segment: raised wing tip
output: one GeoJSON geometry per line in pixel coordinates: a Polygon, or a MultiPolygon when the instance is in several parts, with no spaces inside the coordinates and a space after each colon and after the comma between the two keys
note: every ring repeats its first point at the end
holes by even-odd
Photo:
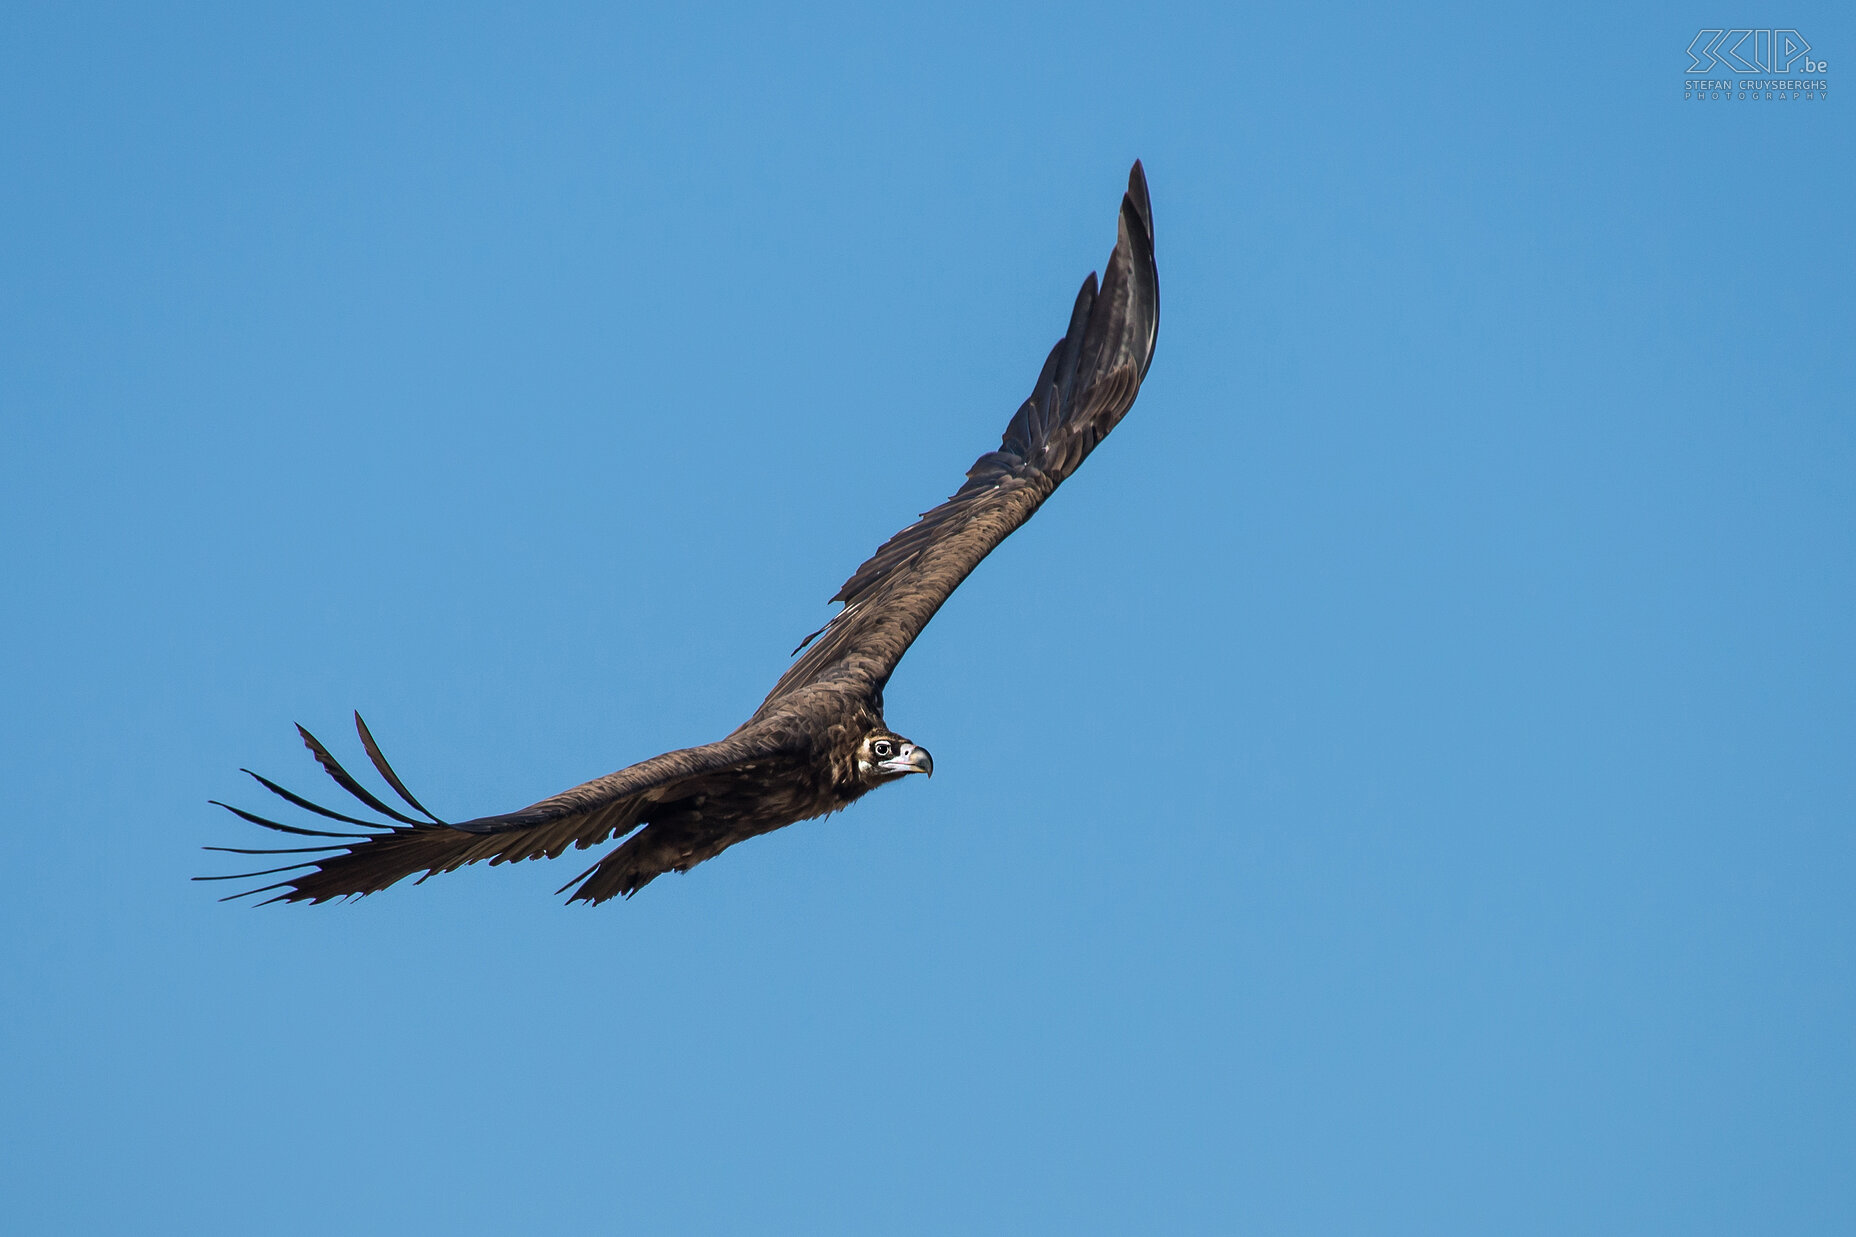
{"type": "Polygon", "coordinates": [[[1142,163],[1137,159],[1131,168],[1127,193],[1128,202],[1136,211],[1149,238],[1152,236],[1152,215],[1147,184],[1142,163]]]}

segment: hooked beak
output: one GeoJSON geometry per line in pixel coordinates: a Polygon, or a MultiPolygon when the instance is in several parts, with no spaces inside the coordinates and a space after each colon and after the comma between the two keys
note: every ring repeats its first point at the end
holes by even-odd
{"type": "Polygon", "coordinates": [[[886,772],[900,774],[920,773],[932,776],[933,762],[930,753],[924,748],[905,742],[896,757],[879,763],[877,767],[886,772]]]}

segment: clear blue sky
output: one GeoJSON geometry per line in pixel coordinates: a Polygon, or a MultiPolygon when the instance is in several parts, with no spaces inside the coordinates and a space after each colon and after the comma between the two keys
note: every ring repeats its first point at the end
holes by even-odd
{"type": "Polygon", "coordinates": [[[1852,310],[1856,31],[1843,5],[1584,8],[1580,11],[979,5],[918,16],[797,7],[225,8],[9,4],[0,15],[0,761],[9,845],[0,916],[0,1207],[18,1232],[277,1233],[1848,1234],[1856,1223],[1856,316],[1852,310]],[[1157,358],[1136,410],[1058,496],[959,591],[891,683],[889,721],[934,750],[937,777],[911,781],[594,912],[559,904],[568,862],[469,871],[340,907],[218,905],[200,845],[257,842],[208,797],[256,804],[238,766],[317,789],[292,721],[339,741],[359,706],[417,793],[444,815],[502,811],[665,749],[714,739],[748,715],[841,581],[884,536],[949,492],[1024,396],[1083,276],[1106,259],[1128,163],[1140,156],[1152,183],[1164,304],[1157,358]],[[1701,26],[1797,27],[1837,84],[1828,100],[1684,102],[1685,49],[1701,26]]]}

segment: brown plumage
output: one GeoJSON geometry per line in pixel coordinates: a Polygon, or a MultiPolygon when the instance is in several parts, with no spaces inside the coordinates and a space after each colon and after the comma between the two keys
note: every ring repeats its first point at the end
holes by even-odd
{"type": "Polygon", "coordinates": [[[1077,296],[1067,332],[1052,350],[1029,397],[1012,418],[998,448],[978,458],[957,493],[884,543],[832,598],[844,608],[814,636],[750,720],[720,742],[660,755],[510,813],[457,823],[443,822],[420,805],[388,763],[357,713],[355,720],[362,747],[387,785],[422,819],[404,814],[367,790],[305,729],[301,737],[332,780],[384,821],[366,820],[315,804],[254,773],[257,782],[299,808],[368,832],[340,832],[284,824],[220,803],[247,821],[285,833],[338,840],[331,845],[277,849],[207,848],[241,854],[320,855],[288,866],[212,880],[298,873],[235,896],[279,890],[270,901],[320,901],[375,892],[411,875],[425,877],[487,859],[491,864],[546,857],[631,835],[573,882],[572,900],[593,903],[635,892],[664,871],[684,871],[744,839],[843,808],[877,786],[933,767],[927,752],[885,727],[882,690],[901,658],[945,600],[985,556],[1028,518],[1127,413],[1151,361],[1159,316],[1150,204],[1142,168],[1135,163],[1121,206],[1117,241],[1099,287],[1092,273],[1077,296]]]}

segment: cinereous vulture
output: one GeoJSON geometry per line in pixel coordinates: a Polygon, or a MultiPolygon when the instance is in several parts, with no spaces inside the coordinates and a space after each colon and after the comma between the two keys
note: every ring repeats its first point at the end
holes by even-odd
{"type": "Polygon", "coordinates": [[[284,833],[334,841],[331,845],[281,849],[207,848],[241,854],[315,856],[289,866],[208,879],[243,879],[292,872],[286,879],[232,896],[278,891],[267,901],[316,902],[379,891],[409,876],[427,877],[487,859],[492,864],[545,857],[625,839],[562,889],[590,905],[635,892],[666,871],[683,872],[745,839],[844,808],[880,785],[934,769],[928,751],[886,726],[883,691],[898,662],[949,596],[986,555],[1027,520],[1129,411],[1149,367],[1157,337],[1158,297],[1151,210],[1143,170],[1137,161],[1120,206],[1117,239],[1099,286],[1093,273],[1082,283],[1064,337],[1051,349],[1029,397],[1013,415],[997,448],[979,457],[956,494],[892,537],[859,567],[833,598],[843,608],[813,637],[751,718],[723,740],[654,757],[511,812],[458,822],[442,821],[422,806],[391,767],[357,713],[358,738],[376,771],[414,817],[363,787],[307,730],[298,730],[315,759],[341,788],[383,819],[369,820],[318,805],[255,773],[256,782],[299,809],[364,831],[335,832],[279,822],[221,803],[244,820],[284,833]]]}

